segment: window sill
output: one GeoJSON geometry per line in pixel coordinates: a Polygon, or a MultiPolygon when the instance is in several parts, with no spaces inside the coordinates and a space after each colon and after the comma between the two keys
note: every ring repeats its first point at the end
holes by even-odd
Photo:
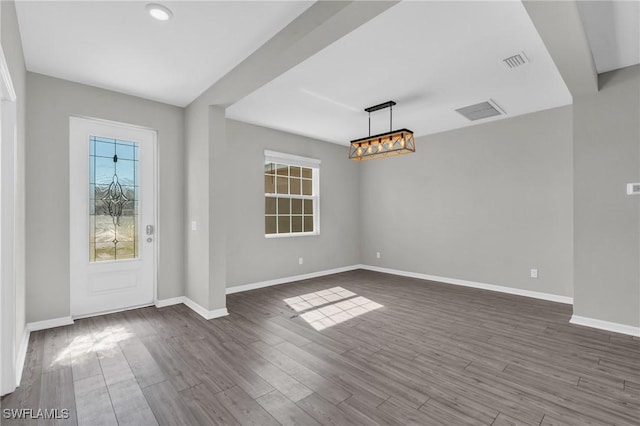
{"type": "Polygon", "coordinates": [[[319,232],[307,232],[305,233],[297,233],[269,234],[265,234],[265,238],[268,239],[286,238],[295,237],[315,236],[319,235],[319,232]]]}

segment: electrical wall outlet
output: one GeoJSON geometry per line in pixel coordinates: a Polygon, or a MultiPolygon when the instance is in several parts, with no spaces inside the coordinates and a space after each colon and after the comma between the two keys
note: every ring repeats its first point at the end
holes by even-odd
{"type": "Polygon", "coordinates": [[[197,229],[197,223],[196,221],[192,221],[191,224],[191,229],[192,231],[196,231],[197,229]]]}
{"type": "Polygon", "coordinates": [[[533,278],[538,278],[538,269],[531,269],[530,272],[530,277],[533,278]]]}
{"type": "Polygon", "coordinates": [[[303,263],[303,258],[301,257],[299,257],[299,265],[302,265],[303,263]]]}
{"type": "Polygon", "coordinates": [[[376,252],[376,258],[379,258],[377,259],[381,258],[381,253],[380,252],[376,252]]]}

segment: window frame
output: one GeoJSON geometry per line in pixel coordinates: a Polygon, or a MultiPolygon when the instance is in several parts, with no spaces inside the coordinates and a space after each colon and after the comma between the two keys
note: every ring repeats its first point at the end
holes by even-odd
{"type": "MultiPolygon", "coordinates": [[[[283,165],[308,168],[312,170],[312,196],[298,194],[283,194],[277,193],[277,187],[275,193],[267,193],[265,187],[264,196],[265,201],[267,197],[280,198],[308,200],[313,200],[313,225],[314,231],[310,232],[295,232],[267,234],[264,221],[267,216],[266,205],[264,208],[262,218],[263,216],[264,235],[266,239],[296,237],[315,236],[320,235],[320,187],[319,180],[321,160],[307,157],[267,150],[264,153],[262,180],[264,187],[264,165],[271,163],[281,164],[283,165]]],[[[267,204],[263,200],[263,205],[267,204]]],[[[277,212],[275,217],[278,218],[277,212]]]]}

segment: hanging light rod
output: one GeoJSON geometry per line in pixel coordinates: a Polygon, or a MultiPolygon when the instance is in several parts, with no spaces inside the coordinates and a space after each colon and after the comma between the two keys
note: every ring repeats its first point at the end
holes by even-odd
{"type": "Polygon", "coordinates": [[[415,143],[412,131],[405,128],[397,130],[393,130],[392,119],[393,119],[392,108],[397,103],[393,101],[389,101],[363,109],[369,114],[369,136],[351,141],[349,158],[356,161],[366,160],[405,154],[415,152],[415,143]],[[389,132],[379,134],[371,136],[371,112],[377,111],[386,108],[390,108],[390,128],[389,132]]]}

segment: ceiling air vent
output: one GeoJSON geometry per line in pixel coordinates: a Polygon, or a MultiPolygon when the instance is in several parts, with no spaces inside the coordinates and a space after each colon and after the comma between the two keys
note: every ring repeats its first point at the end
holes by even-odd
{"type": "Polygon", "coordinates": [[[525,52],[522,52],[515,55],[509,57],[502,60],[503,63],[506,67],[511,69],[519,67],[529,62],[528,58],[527,57],[524,53],[525,52]]]}
{"type": "Polygon", "coordinates": [[[491,117],[499,115],[506,114],[496,103],[491,100],[487,101],[454,110],[471,121],[474,121],[491,117]]]}

